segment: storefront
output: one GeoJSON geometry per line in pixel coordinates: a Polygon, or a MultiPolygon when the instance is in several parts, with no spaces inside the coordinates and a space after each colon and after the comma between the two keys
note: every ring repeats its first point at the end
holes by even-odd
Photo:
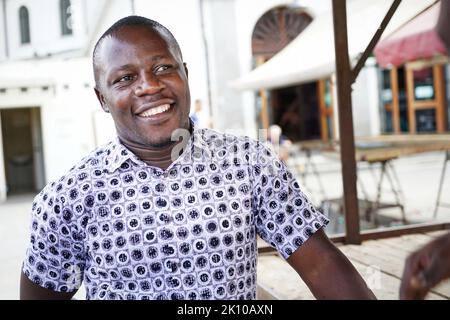
{"type": "MultiPolygon", "coordinates": [[[[336,98],[336,84],[334,80],[335,66],[333,27],[333,21],[331,9],[315,16],[305,29],[288,45],[268,60],[264,59],[255,65],[255,69],[232,82],[231,87],[240,90],[253,90],[257,92],[258,110],[260,117],[260,127],[265,128],[271,124],[282,124],[283,118],[296,133],[289,134],[292,141],[318,139],[324,140],[339,139],[338,116],[339,107],[336,98]]],[[[392,4],[391,0],[369,0],[365,1],[350,1],[347,8],[348,18],[349,58],[353,64],[369,44],[368,34],[374,34],[379,27],[380,23],[392,4]]],[[[353,100],[355,134],[359,136],[380,135],[377,73],[372,74],[372,66],[364,68],[354,85],[353,100]]],[[[411,0],[401,4],[384,32],[382,40],[436,2],[431,0],[411,0]]],[[[290,128],[285,126],[283,130],[289,132],[290,128]]]]}
{"type": "Polygon", "coordinates": [[[443,133],[448,131],[449,127],[446,88],[447,81],[446,76],[446,70],[449,66],[445,48],[435,30],[439,9],[439,2],[421,13],[402,26],[388,37],[381,41],[375,49],[375,56],[381,68],[381,92],[383,127],[384,133],[443,133]]]}

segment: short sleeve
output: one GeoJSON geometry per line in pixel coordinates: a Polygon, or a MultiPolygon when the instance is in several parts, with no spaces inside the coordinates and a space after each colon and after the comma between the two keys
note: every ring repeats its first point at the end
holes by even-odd
{"type": "Polygon", "coordinates": [[[325,216],[316,210],[314,206],[308,198],[302,191],[298,182],[283,162],[279,160],[274,151],[259,143],[256,159],[254,157],[253,172],[255,183],[253,199],[255,211],[256,230],[260,237],[273,247],[286,259],[310,237],[317,231],[327,225],[329,221],[325,216]]]}
{"type": "Polygon", "coordinates": [[[63,292],[72,292],[77,290],[81,285],[83,277],[85,265],[85,253],[83,242],[85,235],[82,228],[78,225],[80,220],[72,207],[68,204],[65,195],[56,193],[47,185],[34,199],[31,212],[31,234],[30,239],[23,264],[23,273],[32,281],[41,286],[54,291],[63,292]]]}

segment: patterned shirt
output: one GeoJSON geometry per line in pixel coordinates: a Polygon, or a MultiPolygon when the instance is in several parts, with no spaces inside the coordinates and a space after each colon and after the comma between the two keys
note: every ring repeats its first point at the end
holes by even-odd
{"type": "Polygon", "coordinates": [[[329,222],[316,210],[301,190],[299,184],[271,149],[261,143],[248,138],[219,133],[208,129],[195,129],[182,155],[165,170],[150,166],[142,161],[116,139],[108,144],[95,150],[57,181],[48,184],[35,198],[32,205],[31,238],[23,266],[24,274],[36,284],[58,292],[74,292],[85,282],[87,299],[256,299],[257,234],[276,249],[286,259],[315,232],[329,222]]]}

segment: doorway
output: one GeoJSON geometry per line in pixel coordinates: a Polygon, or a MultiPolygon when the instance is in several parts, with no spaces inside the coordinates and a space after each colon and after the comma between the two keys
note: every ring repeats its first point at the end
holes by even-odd
{"type": "Polygon", "coordinates": [[[42,188],[45,183],[43,151],[42,146],[41,121],[40,112],[40,108],[13,108],[0,110],[2,137],[4,167],[6,182],[6,192],[7,196],[26,193],[34,193],[42,188]]]}
{"type": "Polygon", "coordinates": [[[406,72],[404,66],[394,67],[390,69],[385,69],[381,70],[382,84],[381,99],[383,103],[383,113],[382,115],[384,120],[383,131],[385,133],[391,133],[400,134],[409,132],[408,111],[406,77],[406,72]]]}
{"type": "Polygon", "coordinates": [[[271,94],[273,110],[273,122],[281,127],[284,135],[289,139],[294,142],[309,140],[321,139],[320,122],[319,104],[317,91],[318,87],[317,82],[313,82],[295,86],[273,90],[272,89],[271,94]]]}

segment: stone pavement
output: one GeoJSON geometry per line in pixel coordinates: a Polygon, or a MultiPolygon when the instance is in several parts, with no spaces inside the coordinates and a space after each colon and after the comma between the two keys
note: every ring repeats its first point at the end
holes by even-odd
{"type": "MultiPolygon", "coordinates": [[[[0,296],[0,300],[15,300],[19,298],[19,282],[20,278],[22,261],[24,257],[29,238],[30,213],[31,205],[34,195],[26,195],[14,196],[7,200],[6,203],[0,204],[0,296]]],[[[84,299],[84,289],[77,292],[75,299],[84,299]]]]}

